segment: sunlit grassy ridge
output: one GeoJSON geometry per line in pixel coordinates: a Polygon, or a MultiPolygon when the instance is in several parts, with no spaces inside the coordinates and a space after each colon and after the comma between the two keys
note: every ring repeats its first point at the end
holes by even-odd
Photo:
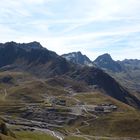
{"type": "Polygon", "coordinates": [[[22,132],[18,132],[16,133],[17,139],[24,140],[58,140],[58,139],[48,134],[37,132],[28,132],[24,131],[22,132]]]}
{"type": "Polygon", "coordinates": [[[81,101],[86,103],[87,104],[97,105],[106,103],[110,103],[115,104],[118,108],[120,110],[126,111],[130,111],[135,110],[134,108],[119,101],[115,99],[113,99],[113,98],[101,93],[102,92],[90,92],[92,93],[88,93],[78,94],[74,97],[81,101]]]}
{"type": "Polygon", "coordinates": [[[75,136],[70,136],[68,137],[67,137],[63,140],[86,140],[86,139],[81,137],[75,136]]]}
{"type": "Polygon", "coordinates": [[[0,134],[0,140],[17,140],[17,139],[10,136],[5,136],[7,135],[0,134]]]}
{"type": "Polygon", "coordinates": [[[89,135],[104,136],[108,136],[125,137],[140,137],[140,112],[137,112],[133,111],[135,112],[122,113],[116,112],[118,113],[113,113],[109,115],[105,116],[103,116],[99,118],[94,121],[89,122],[90,125],[82,128],[79,130],[83,133],[89,135]]]}

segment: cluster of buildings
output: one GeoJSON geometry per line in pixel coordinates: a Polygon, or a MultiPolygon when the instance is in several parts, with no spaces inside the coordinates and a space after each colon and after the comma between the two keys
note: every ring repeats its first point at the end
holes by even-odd
{"type": "Polygon", "coordinates": [[[62,106],[66,106],[66,100],[53,97],[49,98],[48,98],[47,102],[46,100],[45,103],[46,105],[52,107],[58,105],[62,106]]]}
{"type": "Polygon", "coordinates": [[[105,113],[109,113],[117,110],[117,106],[109,103],[110,104],[101,104],[95,107],[94,110],[94,111],[98,113],[102,112],[105,113]]]}

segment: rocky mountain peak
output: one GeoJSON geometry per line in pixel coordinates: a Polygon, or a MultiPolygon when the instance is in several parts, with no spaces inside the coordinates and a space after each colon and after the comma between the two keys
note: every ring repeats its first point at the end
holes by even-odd
{"type": "Polygon", "coordinates": [[[3,43],[0,44],[1,47],[12,47],[16,48],[14,47],[18,48],[16,47],[22,48],[27,50],[36,49],[42,49],[43,48],[40,43],[35,41],[28,43],[17,43],[13,41],[9,42],[3,43]]]}
{"type": "Polygon", "coordinates": [[[98,57],[97,58],[95,61],[95,62],[98,61],[98,62],[101,61],[99,62],[108,61],[113,61],[113,60],[110,54],[106,53],[102,55],[101,55],[98,57]]]}
{"type": "Polygon", "coordinates": [[[25,43],[21,44],[24,45],[24,46],[29,48],[29,47],[34,49],[38,49],[43,48],[41,44],[38,42],[34,41],[26,44],[25,43]]]}
{"type": "Polygon", "coordinates": [[[98,57],[96,58],[98,59],[95,59],[94,63],[99,67],[106,70],[106,69],[109,70],[116,72],[123,70],[122,69],[121,65],[115,61],[114,61],[110,55],[111,54],[106,53],[98,57]]]}
{"type": "Polygon", "coordinates": [[[74,63],[82,65],[93,66],[92,61],[85,55],[83,55],[79,50],[78,52],[74,52],[62,55],[62,57],[63,57],[67,60],[74,63]]]}

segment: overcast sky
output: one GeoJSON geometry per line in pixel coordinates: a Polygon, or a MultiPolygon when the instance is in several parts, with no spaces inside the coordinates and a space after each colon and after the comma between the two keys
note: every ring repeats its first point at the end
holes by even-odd
{"type": "Polygon", "coordinates": [[[99,55],[106,53],[110,53],[114,59],[119,60],[126,58],[136,58],[140,59],[140,0],[0,0],[0,42],[14,41],[19,42],[24,42],[39,41],[43,46],[60,54],[66,53],[74,51],[80,51],[88,56],[93,60],[99,55]]]}

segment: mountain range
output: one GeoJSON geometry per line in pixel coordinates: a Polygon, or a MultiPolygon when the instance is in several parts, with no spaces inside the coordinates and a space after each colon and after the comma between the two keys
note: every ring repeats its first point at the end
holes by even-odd
{"type": "Polygon", "coordinates": [[[98,68],[107,68],[116,72],[121,70],[120,64],[119,63],[112,60],[110,56],[106,54],[97,58],[94,62],[97,67],[93,66],[91,68],[91,61],[86,56],[81,54],[80,52],[68,54],[68,58],[66,54],[61,57],[54,52],[48,50],[40,45],[40,43],[34,42],[25,44],[25,43],[21,44],[14,42],[8,42],[4,44],[0,43],[0,71],[4,71],[8,70],[13,71],[22,71],[29,72],[29,73],[41,78],[50,78],[58,76],[59,77],[65,77],[68,79],[70,79],[82,82],[90,86],[93,85],[97,85],[100,89],[104,90],[106,94],[127,104],[134,105],[138,107],[140,107],[140,102],[135,96],[131,94],[117,82],[116,83],[115,79],[110,76],[102,70],[98,68]],[[78,63],[79,65],[76,64],[78,63]]]}
{"type": "Polygon", "coordinates": [[[98,57],[96,60],[92,61],[85,55],[80,52],[76,52],[65,54],[61,56],[56,53],[45,48],[38,42],[22,43],[9,42],[5,43],[0,43],[0,139],[17,140],[33,139],[44,140],[48,139],[55,140],[69,140],[76,139],[74,140],[97,139],[101,140],[104,139],[114,139],[118,140],[123,139],[127,140],[140,138],[140,113],[139,111],[140,107],[139,80],[139,60],[134,60],[114,61],[109,54],[104,54],[98,57]]]}
{"type": "MultiPolygon", "coordinates": [[[[107,73],[114,78],[126,88],[129,90],[131,90],[131,92],[138,93],[140,92],[140,60],[136,59],[126,59],[122,61],[117,61],[113,60],[111,56],[109,56],[111,55],[106,53],[106,54],[101,55],[97,57],[94,61],[92,61],[89,59],[87,59],[90,64],[92,65],[89,66],[96,66],[97,67],[101,69],[107,73]]],[[[79,59],[80,63],[78,63],[78,61],[75,62],[81,65],[83,65],[83,64],[88,66],[90,65],[84,64],[86,63],[81,62],[85,57],[87,58],[87,56],[81,54],[79,58],[75,58],[74,55],[72,55],[73,53],[69,53],[71,54],[67,54],[61,56],[65,58],[69,61],[74,62],[76,61],[73,61],[79,59]],[[69,59],[67,59],[69,55],[72,56],[69,59]],[[70,59],[71,58],[73,59],[70,59]],[[83,59],[80,59],[81,58],[83,59]]],[[[76,54],[76,52],[74,53],[75,54],[76,54]]],[[[79,52],[78,53],[79,55],[79,52]]]]}

